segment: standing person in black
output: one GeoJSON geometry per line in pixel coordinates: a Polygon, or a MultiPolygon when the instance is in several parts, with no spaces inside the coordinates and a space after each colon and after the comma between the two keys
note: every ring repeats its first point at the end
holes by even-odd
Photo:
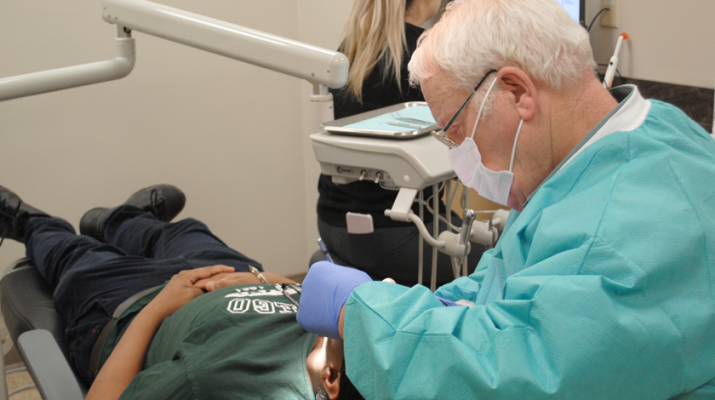
{"type": "MultiPolygon", "coordinates": [[[[425,31],[420,26],[436,15],[441,2],[437,0],[355,0],[346,29],[345,38],[340,49],[350,60],[349,82],[344,88],[330,91],[334,97],[334,110],[336,119],[404,102],[425,101],[420,89],[410,87],[407,67],[420,35],[425,31]]],[[[371,181],[358,181],[342,185],[333,183],[331,177],[323,174],[318,183],[319,197],[317,207],[319,233],[331,252],[351,266],[365,271],[374,279],[393,278],[399,283],[410,286],[418,282],[418,245],[420,238],[418,230],[414,224],[392,220],[384,215],[384,210],[392,208],[398,191],[385,189],[371,181]],[[346,218],[348,212],[371,215],[375,232],[367,234],[348,234],[346,218]]],[[[454,279],[449,256],[439,252],[438,261],[438,286],[454,279]]],[[[425,242],[424,251],[424,271],[423,282],[430,282],[433,249],[425,242]]],[[[483,246],[472,242],[468,265],[475,266],[484,250],[483,246]]],[[[433,216],[426,211],[424,221],[430,233],[433,228],[433,216]]],[[[424,200],[430,199],[433,194],[432,187],[424,189],[424,200]]],[[[441,201],[439,214],[445,217],[447,208],[441,201]]],[[[452,213],[452,222],[459,226],[462,220],[452,213]]],[[[439,231],[448,229],[442,220],[439,231]]],[[[418,204],[414,203],[413,211],[418,214],[418,204]]]]}

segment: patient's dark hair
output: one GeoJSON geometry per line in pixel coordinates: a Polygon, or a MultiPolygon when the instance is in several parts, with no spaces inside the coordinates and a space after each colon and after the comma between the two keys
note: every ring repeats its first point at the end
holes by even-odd
{"type": "Polygon", "coordinates": [[[365,398],[361,395],[357,389],[350,380],[345,372],[345,365],[343,362],[343,367],[341,368],[340,385],[338,400],[365,400],[365,398]]]}

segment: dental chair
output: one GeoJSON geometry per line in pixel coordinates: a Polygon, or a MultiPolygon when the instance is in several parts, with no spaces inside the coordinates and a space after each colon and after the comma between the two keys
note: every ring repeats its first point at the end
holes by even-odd
{"type": "MultiPolygon", "coordinates": [[[[64,337],[65,321],[55,310],[52,298],[52,289],[41,276],[33,264],[27,259],[20,259],[13,267],[11,271],[0,280],[0,304],[5,322],[11,337],[22,357],[32,378],[43,400],[83,400],[89,387],[71,368],[68,361],[68,347],[64,337]]],[[[7,399],[7,393],[0,393],[0,399],[7,399]]]]}

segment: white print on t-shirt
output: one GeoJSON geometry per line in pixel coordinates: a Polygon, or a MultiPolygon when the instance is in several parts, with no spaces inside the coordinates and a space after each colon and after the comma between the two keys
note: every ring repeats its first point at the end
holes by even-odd
{"type": "Polygon", "coordinates": [[[278,302],[273,302],[261,299],[234,299],[229,302],[227,310],[231,313],[236,314],[242,314],[252,308],[257,314],[275,314],[277,310],[279,314],[297,313],[297,308],[295,305],[278,302]]]}
{"type": "MultiPolygon", "coordinates": [[[[267,296],[284,296],[280,284],[275,284],[268,289],[263,286],[256,286],[237,288],[236,293],[232,293],[225,296],[226,297],[244,297],[267,296]]],[[[297,293],[292,289],[288,289],[289,295],[292,290],[292,293],[297,293]]]]}

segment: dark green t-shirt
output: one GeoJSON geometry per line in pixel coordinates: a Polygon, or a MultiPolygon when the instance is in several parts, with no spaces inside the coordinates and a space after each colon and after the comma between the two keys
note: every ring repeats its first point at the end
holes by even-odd
{"type": "MultiPolygon", "coordinates": [[[[296,307],[282,294],[280,285],[268,284],[255,284],[229,287],[202,295],[189,302],[162,323],[148,350],[144,370],[134,378],[120,399],[315,399],[308,377],[305,360],[311,350],[316,337],[302,329],[295,320],[296,307]]],[[[157,289],[137,301],[123,313],[113,328],[103,348],[102,359],[103,364],[136,314],[155,297],[161,288],[157,289]]]]}

